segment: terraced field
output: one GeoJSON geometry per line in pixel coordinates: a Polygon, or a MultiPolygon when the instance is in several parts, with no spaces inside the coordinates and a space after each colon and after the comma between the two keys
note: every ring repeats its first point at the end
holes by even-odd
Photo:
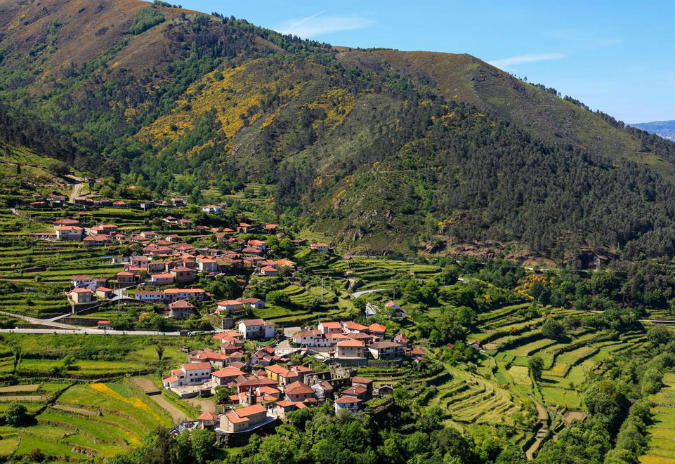
{"type": "MultiPolygon", "coordinates": [[[[60,395],[40,404],[40,413],[37,417],[37,425],[18,429],[6,426],[0,427],[0,455],[6,456],[12,454],[19,456],[28,455],[34,449],[40,449],[43,453],[63,460],[78,461],[85,461],[93,457],[109,457],[139,444],[146,434],[158,426],[171,426],[171,420],[166,412],[127,381],[112,383],[100,383],[66,386],[60,395]]],[[[54,390],[59,384],[53,384],[44,391],[54,390]]]]}
{"type": "Polygon", "coordinates": [[[648,450],[644,455],[640,457],[640,463],[645,464],[675,464],[675,372],[670,372],[664,375],[664,386],[659,393],[650,396],[649,400],[652,404],[653,423],[648,428],[648,450]]]}
{"type": "Polygon", "coordinates": [[[111,277],[121,270],[121,266],[111,264],[109,256],[117,251],[117,247],[109,247],[92,249],[66,242],[56,242],[34,241],[28,238],[28,243],[21,245],[8,243],[5,236],[0,244],[0,279],[18,285],[18,290],[0,293],[0,307],[15,313],[42,318],[62,314],[71,310],[64,294],[70,287],[69,280],[75,274],[83,274],[101,277],[111,277]]]}
{"type": "Polygon", "coordinates": [[[450,391],[444,392],[443,397],[440,403],[448,412],[450,420],[462,423],[514,424],[513,415],[521,411],[521,406],[516,401],[508,390],[501,388],[481,377],[462,371],[450,368],[451,374],[456,378],[458,383],[451,386],[450,391]]]}
{"type": "MultiPolygon", "coordinates": [[[[607,359],[613,355],[629,350],[642,352],[646,339],[644,332],[629,332],[612,339],[609,333],[592,333],[581,329],[571,333],[568,341],[556,341],[543,337],[540,332],[540,326],[546,318],[542,317],[528,320],[519,314],[518,310],[521,306],[505,307],[481,314],[479,318],[481,331],[470,335],[471,339],[481,340],[484,348],[493,356],[495,367],[487,370],[492,372],[498,384],[509,390],[526,402],[530,395],[540,394],[546,407],[560,409],[575,410],[581,408],[581,400],[578,389],[590,372],[599,367],[607,359]],[[533,390],[533,386],[527,370],[528,361],[531,356],[539,356],[544,361],[544,370],[538,391],[533,390]]],[[[547,317],[561,317],[572,314],[579,314],[575,311],[552,308],[546,308],[547,317]]]]}

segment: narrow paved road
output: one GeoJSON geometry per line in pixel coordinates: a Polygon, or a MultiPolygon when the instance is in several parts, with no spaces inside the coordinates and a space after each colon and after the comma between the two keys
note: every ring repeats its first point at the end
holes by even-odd
{"type": "Polygon", "coordinates": [[[74,180],[75,182],[73,186],[72,190],[69,196],[69,203],[74,203],[75,198],[79,197],[84,184],[82,183],[82,179],[78,177],[69,174],[68,178],[74,180]]]}
{"type": "Polygon", "coordinates": [[[372,289],[370,290],[365,290],[357,292],[355,292],[352,294],[353,298],[357,298],[363,295],[371,293],[389,291],[386,289],[372,289]]]}
{"type": "Polygon", "coordinates": [[[80,327],[75,329],[61,329],[57,328],[33,329],[21,329],[17,328],[13,329],[0,329],[0,333],[11,333],[34,334],[79,334],[102,335],[115,335],[138,336],[180,336],[180,332],[141,331],[134,331],[108,330],[89,328],[80,327]]]}
{"type": "Polygon", "coordinates": [[[84,327],[61,323],[50,320],[40,319],[8,312],[0,310],[0,314],[23,320],[31,324],[46,326],[44,329],[40,328],[26,328],[0,329],[0,333],[16,333],[39,334],[50,334],[54,333],[75,334],[124,335],[146,335],[154,336],[158,335],[179,336],[181,332],[142,331],[127,331],[108,329],[103,329],[84,327]]]}
{"type": "Polygon", "coordinates": [[[41,325],[61,329],[75,330],[79,329],[79,327],[72,325],[56,322],[49,320],[41,319],[23,315],[12,313],[5,311],[0,310],[0,314],[23,320],[31,324],[41,325]]]}

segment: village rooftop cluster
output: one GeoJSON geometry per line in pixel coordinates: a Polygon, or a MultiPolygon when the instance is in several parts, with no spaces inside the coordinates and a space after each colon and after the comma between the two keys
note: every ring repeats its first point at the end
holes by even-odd
{"type": "Polygon", "coordinates": [[[372,380],[356,375],[358,366],[364,366],[370,361],[395,363],[409,358],[419,363],[427,353],[423,348],[412,348],[406,336],[400,332],[391,340],[386,340],[386,326],[376,323],[366,326],[350,321],[322,321],[315,327],[297,331],[289,340],[275,332],[274,325],[261,319],[239,321],[237,330],[226,330],[213,335],[220,343],[220,351],[207,348],[189,353],[188,362],[168,373],[162,380],[163,386],[183,398],[200,395],[216,394],[219,387],[227,387],[233,392],[227,399],[227,407],[219,414],[205,413],[198,419],[202,426],[213,428],[218,432],[228,434],[249,432],[278,419],[286,419],[286,412],[313,406],[331,400],[336,413],[343,410],[352,413],[364,408],[367,401],[373,397],[391,394],[391,386],[374,387],[372,380]],[[296,352],[304,359],[309,356],[324,362],[330,368],[317,373],[307,364],[293,364],[289,357],[296,352]],[[246,340],[264,340],[274,338],[274,345],[262,345],[248,352],[245,347],[246,340]]]}

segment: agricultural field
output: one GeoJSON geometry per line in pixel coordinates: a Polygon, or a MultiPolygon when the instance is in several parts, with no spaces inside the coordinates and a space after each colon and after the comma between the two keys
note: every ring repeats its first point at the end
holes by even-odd
{"type": "Polygon", "coordinates": [[[183,345],[195,349],[209,343],[209,339],[198,338],[182,339],[175,337],[135,337],[92,335],[40,335],[4,334],[0,349],[5,350],[5,356],[2,360],[2,374],[5,379],[21,382],[0,387],[0,414],[5,414],[11,405],[23,405],[31,418],[28,423],[20,427],[0,426],[0,456],[23,456],[38,448],[46,455],[62,460],[86,461],[93,457],[109,457],[137,446],[156,426],[169,427],[180,419],[195,418],[200,410],[191,404],[183,404],[166,393],[156,396],[148,396],[142,387],[149,382],[155,389],[158,382],[156,372],[184,361],[183,345]],[[163,361],[158,360],[156,348],[159,343],[163,348],[163,361]],[[20,358],[14,371],[14,353],[20,353],[20,358]],[[128,377],[140,374],[146,377],[128,377]]]}
{"type": "Polygon", "coordinates": [[[670,371],[664,375],[664,385],[660,392],[654,395],[650,395],[648,399],[652,405],[653,422],[648,428],[648,450],[640,459],[640,464],[671,464],[675,463],[675,372],[670,371]]]}
{"type": "MultiPolygon", "coordinates": [[[[47,455],[70,461],[87,461],[92,457],[109,457],[139,445],[146,435],[158,426],[170,426],[172,422],[168,413],[127,380],[106,383],[68,384],[40,384],[31,394],[43,393],[42,399],[21,403],[31,406],[30,413],[35,414],[35,424],[22,427],[12,427],[7,425],[0,427],[0,455],[26,456],[37,448],[47,455]]],[[[0,389],[0,401],[11,393],[0,389]]]]}
{"type": "Polygon", "coordinates": [[[68,334],[48,335],[10,334],[4,333],[0,345],[0,376],[8,377],[14,375],[29,379],[52,378],[91,380],[112,378],[150,372],[167,363],[181,363],[185,358],[185,354],[180,350],[185,346],[195,349],[204,345],[203,339],[196,337],[188,339],[175,337],[160,337],[87,335],[73,335],[68,334]],[[163,348],[163,360],[159,362],[156,348],[160,344],[163,348]],[[19,359],[14,370],[14,365],[17,355],[19,359]]]}

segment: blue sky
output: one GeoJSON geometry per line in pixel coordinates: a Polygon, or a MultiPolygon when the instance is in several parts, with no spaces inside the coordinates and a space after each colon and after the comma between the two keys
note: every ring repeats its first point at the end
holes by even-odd
{"type": "Polygon", "coordinates": [[[520,77],[527,77],[530,82],[541,83],[581,100],[592,108],[602,110],[628,123],[675,119],[675,0],[628,1],[620,0],[499,0],[449,0],[405,2],[396,0],[344,0],[339,2],[258,0],[254,1],[178,0],[185,7],[209,13],[214,12],[245,19],[258,25],[337,45],[367,48],[376,47],[472,54],[520,77]]]}

